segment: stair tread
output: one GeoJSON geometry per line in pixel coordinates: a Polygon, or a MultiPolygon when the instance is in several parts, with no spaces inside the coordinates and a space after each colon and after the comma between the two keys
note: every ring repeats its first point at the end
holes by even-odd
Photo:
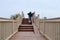
{"type": "Polygon", "coordinates": [[[34,26],[32,25],[19,25],[22,26],[34,26]]]}
{"type": "Polygon", "coordinates": [[[21,31],[35,31],[33,30],[18,30],[21,31]]]}
{"type": "Polygon", "coordinates": [[[32,26],[18,26],[21,27],[34,27],[32,26]]]}
{"type": "MultiPolygon", "coordinates": [[[[33,28],[31,27],[22,27],[25,28],[33,28]]],[[[20,28],[21,28],[21,27],[20,26],[20,28]]]]}
{"type": "Polygon", "coordinates": [[[21,30],[19,31],[24,32],[35,32],[33,30],[27,31],[23,30],[25,31],[21,30]]]}
{"type": "Polygon", "coordinates": [[[18,29],[21,30],[34,30],[32,29],[18,29]]]}
{"type": "Polygon", "coordinates": [[[18,28],[21,29],[34,29],[32,28],[18,28]]]}
{"type": "Polygon", "coordinates": [[[31,24],[20,24],[23,25],[33,25],[31,24]]]}
{"type": "Polygon", "coordinates": [[[18,28],[33,28],[33,26],[28,27],[30,26],[21,26],[18,28]]]}

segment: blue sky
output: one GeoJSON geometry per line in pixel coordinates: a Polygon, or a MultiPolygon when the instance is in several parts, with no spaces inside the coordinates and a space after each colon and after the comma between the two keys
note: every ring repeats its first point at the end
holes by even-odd
{"type": "Polygon", "coordinates": [[[60,17],[60,0],[0,0],[0,17],[7,17],[8,18],[12,15],[20,12],[20,14],[22,10],[23,11],[25,15],[25,17],[27,17],[27,13],[31,11],[34,12],[35,10],[37,16],[39,14],[41,19],[42,18],[45,16],[49,18],[58,17],[60,17]]]}

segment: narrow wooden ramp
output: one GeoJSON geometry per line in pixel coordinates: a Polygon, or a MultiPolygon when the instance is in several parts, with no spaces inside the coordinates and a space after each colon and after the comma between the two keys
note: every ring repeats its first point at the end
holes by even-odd
{"type": "Polygon", "coordinates": [[[21,23],[23,24],[19,26],[18,31],[15,35],[14,35],[8,40],[46,40],[39,32],[37,28],[34,26],[33,25],[35,24],[29,24],[28,21],[28,20],[29,19],[23,19],[24,21],[21,23]],[[26,20],[27,20],[27,21],[25,21],[26,20]],[[25,23],[24,24],[24,22],[25,22],[25,23]]]}
{"type": "Polygon", "coordinates": [[[35,28],[35,32],[31,31],[27,32],[29,31],[18,31],[14,36],[13,34],[13,38],[12,36],[9,40],[47,40],[40,34],[39,33],[35,28]]]}
{"type": "Polygon", "coordinates": [[[44,39],[42,35],[40,35],[40,37],[35,35],[35,33],[33,32],[18,32],[9,40],[46,40],[45,37],[44,39]]]}

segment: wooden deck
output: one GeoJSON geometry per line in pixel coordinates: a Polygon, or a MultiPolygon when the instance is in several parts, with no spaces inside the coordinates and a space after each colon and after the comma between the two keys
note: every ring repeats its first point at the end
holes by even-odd
{"type": "Polygon", "coordinates": [[[34,26],[34,32],[17,32],[14,36],[9,39],[10,40],[46,40],[38,31],[37,27],[34,26]]]}
{"type": "Polygon", "coordinates": [[[42,35],[38,36],[36,36],[34,32],[18,32],[9,40],[46,40],[42,35]]]}

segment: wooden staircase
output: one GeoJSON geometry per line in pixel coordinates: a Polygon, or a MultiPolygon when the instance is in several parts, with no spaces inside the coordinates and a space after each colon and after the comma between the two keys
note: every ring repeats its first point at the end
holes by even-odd
{"type": "Polygon", "coordinates": [[[31,23],[33,22],[29,23],[29,19],[27,18],[23,18],[22,23],[23,24],[33,24],[31,23]]]}
{"type": "Polygon", "coordinates": [[[23,33],[23,31],[28,32],[33,32],[34,30],[32,23],[30,25],[28,21],[30,20],[28,18],[24,18],[22,21],[22,25],[19,26],[18,31],[22,31],[23,33]]]}

